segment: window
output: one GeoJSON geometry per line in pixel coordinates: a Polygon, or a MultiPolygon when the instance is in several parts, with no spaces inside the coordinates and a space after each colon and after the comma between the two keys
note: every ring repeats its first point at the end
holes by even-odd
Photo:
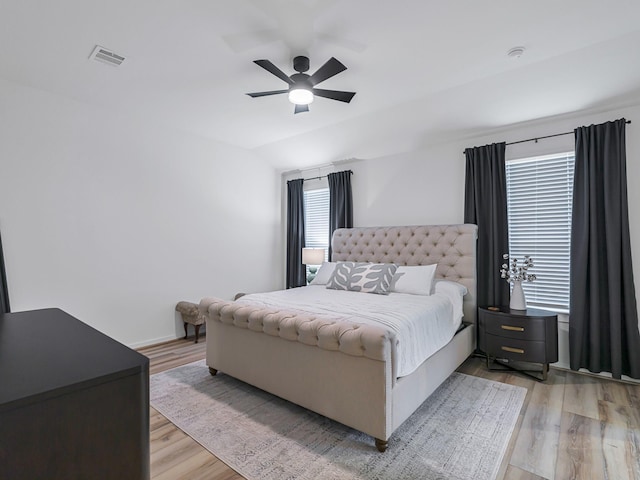
{"type": "Polygon", "coordinates": [[[506,161],[506,172],[509,236],[509,254],[521,261],[526,254],[533,258],[534,266],[531,272],[536,274],[537,278],[534,282],[523,282],[528,306],[546,307],[559,311],[569,311],[570,244],[574,164],[574,151],[560,154],[506,161]]]}
{"type": "Polygon", "coordinates": [[[327,260],[329,243],[329,189],[326,188],[304,191],[305,238],[305,246],[311,248],[321,248],[325,249],[325,261],[327,260]]]}

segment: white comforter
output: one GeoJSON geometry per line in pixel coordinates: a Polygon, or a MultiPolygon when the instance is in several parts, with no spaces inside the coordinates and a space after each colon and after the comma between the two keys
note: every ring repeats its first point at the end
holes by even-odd
{"type": "Polygon", "coordinates": [[[251,294],[240,298],[237,302],[308,312],[329,318],[346,320],[357,323],[381,326],[395,333],[397,339],[398,367],[397,371],[399,377],[410,374],[429,357],[449,342],[460,325],[460,318],[454,318],[454,309],[450,299],[446,295],[435,294],[426,296],[397,293],[382,295],[326,289],[324,285],[310,286],[265,293],[251,294]]]}

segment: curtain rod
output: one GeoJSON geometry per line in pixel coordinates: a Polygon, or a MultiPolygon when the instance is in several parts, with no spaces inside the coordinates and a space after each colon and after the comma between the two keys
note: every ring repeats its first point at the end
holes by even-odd
{"type": "MultiPolygon", "coordinates": [[[[328,173],[327,175],[320,176],[307,178],[303,178],[304,181],[317,180],[321,179],[326,178],[328,177],[328,173]]],[[[349,174],[353,174],[353,171],[351,170],[346,170],[349,174]]],[[[341,173],[339,172],[332,172],[335,173],[341,173]]]]}
{"type": "MultiPolygon", "coordinates": [[[[571,132],[567,132],[532,138],[523,140],[506,143],[506,145],[511,145],[529,142],[531,141],[535,141],[537,143],[538,140],[556,137],[560,136],[569,135],[574,133],[574,131],[569,131],[571,132]]],[[[631,122],[630,120],[626,120],[625,124],[630,124],[631,122]]],[[[466,151],[462,153],[466,155],[466,151]]]]}

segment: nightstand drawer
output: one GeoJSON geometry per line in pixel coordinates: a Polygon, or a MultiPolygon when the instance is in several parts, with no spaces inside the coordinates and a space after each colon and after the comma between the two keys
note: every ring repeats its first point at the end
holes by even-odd
{"type": "Polygon", "coordinates": [[[487,333],[485,338],[486,340],[486,353],[496,358],[504,358],[530,362],[547,363],[546,354],[546,347],[544,341],[537,341],[523,340],[492,335],[487,333]]]}
{"type": "Polygon", "coordinates": [[[484,325],[485,333],[503,337],[525,340],[545,341],[545,320],[537,318],[519,318],[511,316],[501,315],[496,315],[484,325]]]}

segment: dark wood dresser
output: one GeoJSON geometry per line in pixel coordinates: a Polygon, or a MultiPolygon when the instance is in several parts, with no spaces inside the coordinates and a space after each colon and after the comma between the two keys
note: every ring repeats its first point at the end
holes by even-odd
{"type": "Polygon", "coordinates": [[[548,311],[530,308],[526,310],[512,310],[508,307],[479,307],[479,349],[487,355],[487,367],[491,369],[491,363],[497,361],[505,366],[531,374],[527,364],[541,364],[540,376],[531,375],[540,380],[546,380],[549,364],[558,361],[558,338],[557,315],[548,311]]]}
{"type": "Polygon", "coordinates": [[[0,479],[149,479],[149,362],[147,358],[123,345],[58,309],[47,309],[0,315],[0,479]]]}

